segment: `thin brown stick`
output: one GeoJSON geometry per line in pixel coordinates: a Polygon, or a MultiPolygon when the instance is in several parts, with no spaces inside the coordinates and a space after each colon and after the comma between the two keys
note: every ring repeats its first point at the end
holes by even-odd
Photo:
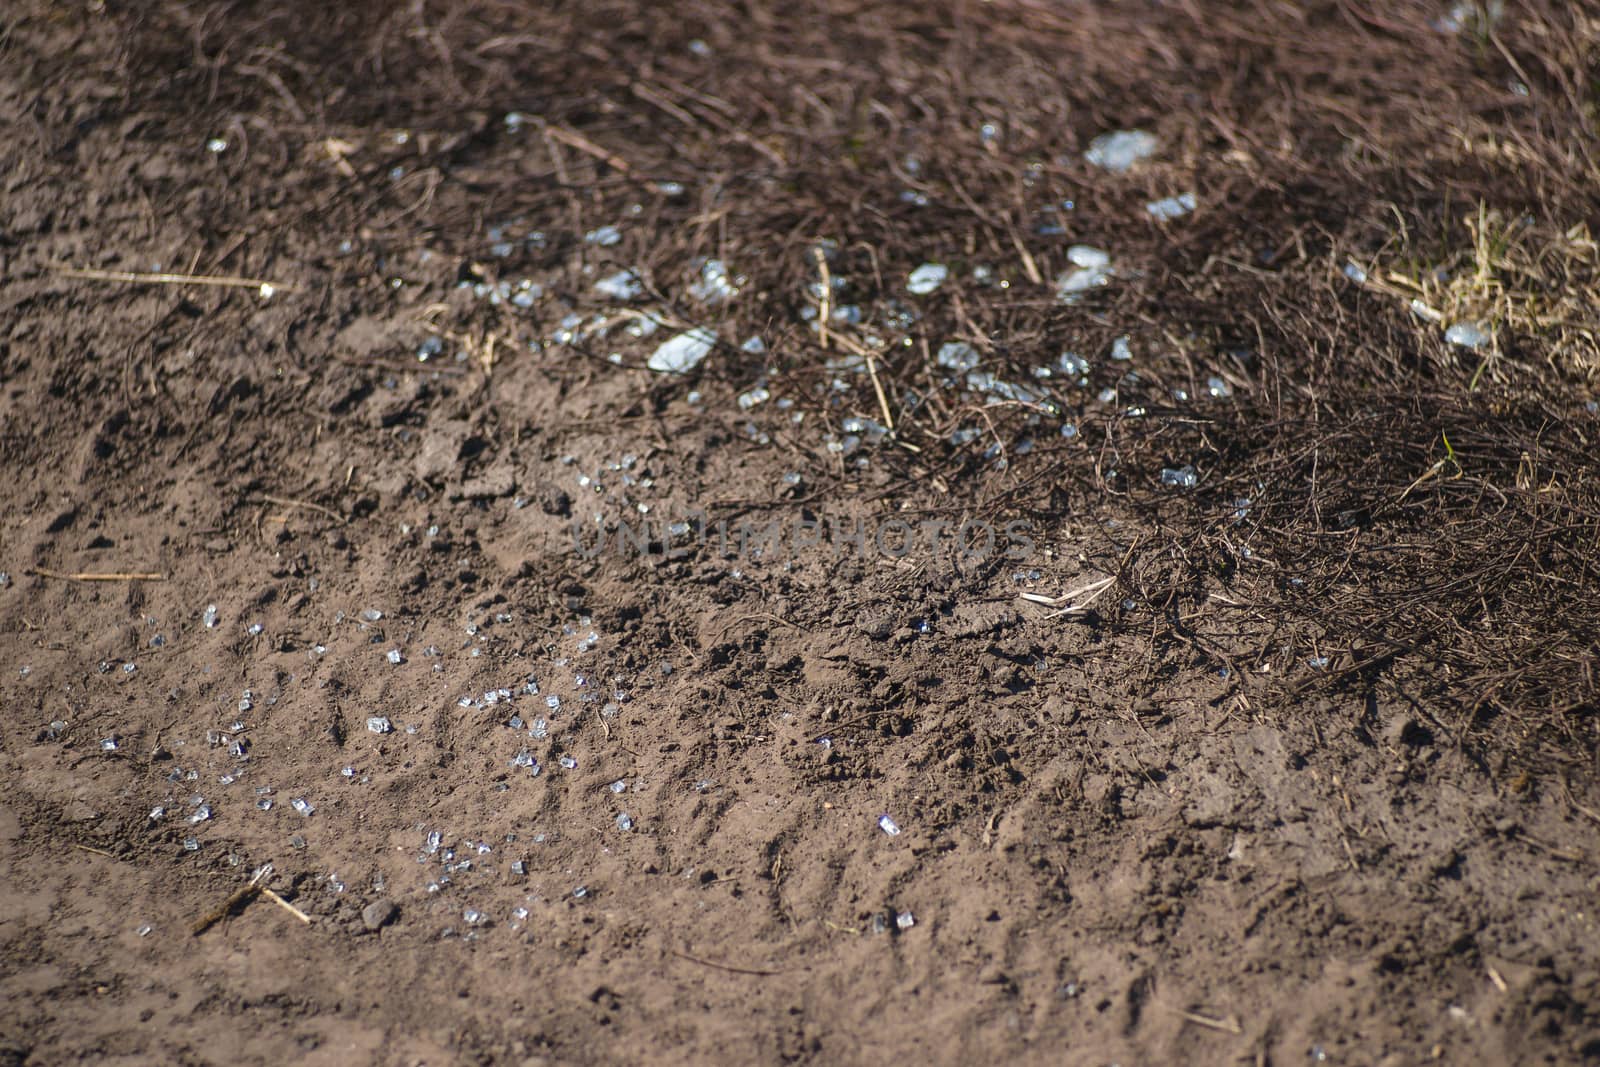
{"type": "Polygon", "coordinates": [[[819,245],[812,250],[818,266],[820,277],[819,316],[819,342],[822,349],[826,351],[829,343],[828,324],[831,312],[831,278],[827,262],[826,251],[819,245]]]}
{"type": "Polygon", "coordinates": [[[292,498],[285,498],[263,494],[253,502],[264,502],[276,504],[285,507],[316,511],[333,519],[343,524],[348,521],[345,517],[326,507],[310,502],[292,498]]]}
{"type": "Polygon", "coordinates": [[[545,127],[546,135],[567,145],[600,160],[621,173],[630,173],[632,169],[628,161],[597,144],[581,134],[561,126],[550,125],[545,127]]]}
{"type": "Polygon", "coordinates": [[[271,889],[264,886],[260,890],[265,897],[289,912],[303,923],[309,925],[313,923],[313,918],[302,911],[271,889]]]}
{"type": "Polygon", "coordinates": [[[192,285],[216,287],[256,289],[267,293],[289,291],[294,291],[294,286],[264,279],[235,276],[200,275],[134,272],[78,268],[59,268],[57,273],[68,278],[141,284],[192,285]]]}
{"type": "Polygon", "coordinates": [[[670,953],[675,956],[694,963],[732,973],[755,976],[775,976],[784,973],[783,971],[740,967],[700,958],[674,949],[669,949],[670,953]]]}
{"type": "Polygon", "coordinates": [[[869,352],[864,356],[871,383],[875,392],[886,427],[892,435],[895,429],[894,420],[887,400],[885,391],[880,380],[874,356],[869,352]]]}
{"type": "Polygon", "coordinates": [[[1237,1019],[1231,1016],[1220,1020],[1211,1018],[1178,1008],[1175,1013],[1187,1021],[1207,1028],[1234,1035],[1242,1035],[1242,1028],[1237,1019]]]}
{"type": "Polygon", "coordinates": [[[197,921],[192,929],[193,936],[198,936],[237,909],[242,907],[258,895],[265,897],[291,913],[302,922],[309,925],[313,922],[312,918],[262,883],[273,874],[273,864],[268,864],[257,870],[249,883],[235,891],[217,908],[197,921]]]}
{"type": "Polygon", "coordinates": [[[165,575],[154,572],[86,572],[66,573],[35,567],[26,569],[26,573],[40,577],[79,582],[152,581],[165,581],[165,575]]]}
{"type": "Polygon", "coordinates": [[[247,902],[262,889],[257,883],[251,882],[235,891],[215,909],[201,918],[193,925],[191,932],[193,936],[199,936],[247,902]]]}

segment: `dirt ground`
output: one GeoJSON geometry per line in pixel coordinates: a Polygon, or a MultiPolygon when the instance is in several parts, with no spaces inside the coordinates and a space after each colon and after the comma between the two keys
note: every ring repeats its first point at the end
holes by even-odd
{"type": "Polygon", "coordinates": [[[1582,4],[1069,2],[362,3],[15,0],[0,25],[0,1064],[1173,1063],[1262,1064],[1574,1063],[1600,1059],[1600,777],[1596,741],[1600,520],[1596,337],[1600,14],[1582,4]],[[1142,130],[1148,158],[1108,168],[1103,133],[1142,130]]]}

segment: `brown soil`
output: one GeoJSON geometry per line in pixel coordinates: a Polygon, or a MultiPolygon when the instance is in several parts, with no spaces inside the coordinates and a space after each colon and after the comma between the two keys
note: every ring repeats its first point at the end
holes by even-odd
{"type": "Polygon", "coordinates": [[[1442,27],[1432,4],[795,3],[114,3],[13,3],[0,42],[0,460],[0,1064],[802,1062],[1572,1063],[1600,1056],[1600,768],[1596,761],[1600,482],[1594,397],[1599,20],[1578,5],[1519,3],[1499,21],[1442,27]],[[885,521],[1024,523],[1026,558],[870,544],[885,521]],[[809,518],[866,531],[871,552],[835,543],[725,552],[713,533],[809,518]],[[575,551],[572,531],[696,515],[714,532],[635,550],[575,551]],[[1091,138],[1135,126],[1157,135],[1156,155],[1123,174],[1084,162],[1091,138]],[[658,343],[690,325],[717,330],[716,350],[685,376],[645,367],[658,343]],[[1055,299],[1075,243],[1109,250],[1114,274],[1075,303],[1055,299]],[[939,349],[959,340],[1009,395],[939,365],[939,349]],[[725,303],[692,289],[708,256],[742,279],[725,303]],[[1446,345],[1442,326],[1471,318],[1494,327],[1486,348],[1446,345]],[[1059,597],[1111,578],[1096,601],[1069,613],[1018,596],[1059,597]],[[905,278],[925,260],[949,265],[944,286],[913,298],[905,278]],[[592,287],[628,267],[644,290],[623,306],[592,287]],[[1189,191],[1197,209],[1158,223],[1144,204],[1189,191]],[[1087,357],[1087,375],[1034,376],[1068,348],[1087,357]],[[262,883],[309,920],[248,893],[216,914],[267,863],[262,883]],[[232,287],[88,271],[251,279],[232,287]]]}

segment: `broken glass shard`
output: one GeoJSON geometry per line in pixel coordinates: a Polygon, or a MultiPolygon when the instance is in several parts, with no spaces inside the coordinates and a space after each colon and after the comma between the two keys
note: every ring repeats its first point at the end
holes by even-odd
{"type": "Polygon", "coordinates": [[[596,291],[609,298],[621,302],[633,301],[643,293],[643,285],[635,272],[631,270],[622,270],[601,279],[593,286],[596,291]]]}
{"type": "Polygon", "coordinates": [[[677,335],[660,345],[648,359],[647,366],[656,372],[682,374],[693,369],[708,355],[716,344],[717,336],[715,331],[705,327],[701,327],[677,335]]]}
{"type": "Polygon", "coordinates": [[[948,269],[942,264],[929,262],[921,265],[910,273],[906,290],[913,295],[927,295],[938,289],[948,277],[948,269]]]}
{"type": "Polygon", "coordinates": [[[1197,475],[1192,466],[1186,465],[1177,469],[1165,468],[1161,471],[1160,478],[1162,484],[1168,486],[1187,489],[1192,488],[1197,484],[1197,475]]]}
{"type": "Polygon", "coordinates": [[[1195,210],[1198,201],[1194,193],[1185,193],[1178,196],[1161,199],[1146,204],[1146,211],[1155,218],[1161,220],[1171,220],[1179,218],[1195,210]]]}
{"type": "Polygon", "coordinates": [[[1103,134],[1093,139],[1084,157],[1087,162],[1103,169],[1115,172],[1127,171],[1136,164],[1154,155],[1160,143],[1155,136],[1143,130],[1119,130],[1103,134]]]}

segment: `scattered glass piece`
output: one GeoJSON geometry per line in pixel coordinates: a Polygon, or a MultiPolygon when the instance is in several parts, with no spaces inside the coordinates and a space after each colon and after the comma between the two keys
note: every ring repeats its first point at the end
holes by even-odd
{"type": "Polygon", "coordinates": [[[700,327],[677,335],[660,345],[648,359],[647,366],[656,372],[682,374],[693,369],[710,353],[717,341],[717,333],[710,328],[700,327]]]}
{"type": "Polygon", "coordinates": [[[1103,134],[1093,139],[1084,155],[1085,160],[1092,165],[1112,172],[1123,172],[1154,155],[1160,143],[1155,136],[1143,130],[1119,130],[1103,134]]]}
{"type": "Polygon", "coordinates": [[[621,232],[615,225],[606,225],[587,232],[584,237],[586,243],[603,247],[617,245],[621,240],[621,232]]]}
{"type": "Polygon", "coordinates": [[[1146,211],[1155,218],[1161,220],[1171,220],[1179,218],[1195,210],[1197,206],[1197,199],[1195,193],[1185,193],[1178,196],[1161,199],[1146,204],[1146,211]]]}
{"type": "Polygon", "coordinates": [[[896,927],[901,931],[905,931],[911,929],[915,924],[915,920],[914,916],[910,911],[898,913],[895,920],[896,927]]]}
{"type": "Polygon", "coordinates": [[[706,259],[700,267],[700,277],[688,287],[689,296],[703,304],[714,305],[725,303],[738,294],[740,285],[744,279],[731,277],[725,263],[718,259],[706,259]]]}
{"type": "Polygon", "coordinates": [[[303,816],[309,817],[314,813],[315,809],[311,803],[303,798],[291,798],[290,803],[291,807],[303,816]]]}
{"type": "Polygon", "coordinates": [[[398,665],[404,662],[404,656],[399,648],[389,650],[386,654],[387,661],[391,664],[398,665]]]}
{"type": "Polygon", "coordinates": [[[1184,489],[1193,488],[1197,483],[1197,475],[1192,466],[1186,465],[1179,469],[1165,468],[1161,471],[1160,478],[1162,484],[1184,489]]]}
{"type": "Polygon", "coordinates": [[[948,269],[944,265],[930,262],[921,265],[910,273],[906,290],[913,295],[927,295],[938,289],[948,277],[948,269]]]}
{"type": "Polygon", "coordinates": [[[896,836],[901,833],[901,829],[892,817],[887,814],[883,814],[878,817],[877,822],[878,827],[886,834],[890,836],[896,836]]]}
{"type": "Polygon", "coordinates": [[[1488,343],[1492,335],[1481,325],[1471,322],[1459,322],[1450,326],[1445,333],[1446,343],[1467,348],[1478,348],[1488,343]]]}
{"type": "Polygon", "coordinates": [[[601,279],[593,285],[594,290],[611,299],[621,302],[631,301],[643,294],[643,284],[634,270],[622,270],[601,279]]]}
{"type": "Polygon", "coordinates": [[[758,386],[741,394],[737,398],[737,403],[741,409],[748,410],[770,399],[771,393],[765,386],[758,386]]]}
{"type": "Polygon", "coordinates": [[[631,831],[634,827],[634,823],[630,815],[625,812],[621,812],[616,818],[616,824],[619,830],[625,832],[631,831]]]}
{"type": "Polygon", "coordinates": [[[941,367],[960,373],[968,372],[976,368],[980,361],[980,356],[972,346],[965,342],[950,342],[941,346],[935,356],[935,362],[941,367]]]}
{"type": "Polygon", "coordinates": [[[214,604],[210,604],[205,609],[202,615],[202,619],[203,625],[207,628],[215,628],[218,623],[218,607],[214,604]]]}
{"type": "Polygon", "coordinates": [[[392,721],[387,716],[372,716],[367,718],[366,725],[368,731],[377,734],[387,734],[393,731],[392,721]]]}

